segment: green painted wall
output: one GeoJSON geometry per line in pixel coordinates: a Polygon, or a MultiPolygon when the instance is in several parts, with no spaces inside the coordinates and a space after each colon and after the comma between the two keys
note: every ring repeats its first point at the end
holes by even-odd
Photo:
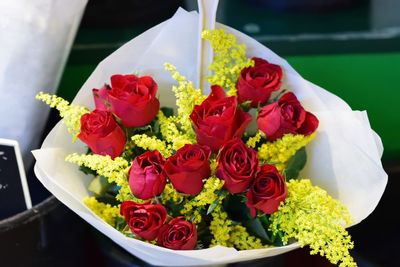
{"type": "Polygon", "coordinates": [[[353,110],[367,110],[372,127],[381,137],[383,141],[385,149],[384,156],[385,160],[400,160],[400,139],[398,136],[400,132],[400,113],[398,109],[400,106],[400,53],[389,53],[387,54],[336,55],[304,56],[300,56],[286,57],[289,62],[303,77],[341,97],[351,106],[353,110]]]}
{"type": "MultiPolygon", "coordinates": [[[[382,138],[385,147],[384,160],[400,160],[400,139],[398,135],[400,131],[400,113],[398,109],[400,105],[400,53],[388,53],[386,54],[358,54],[295,56],[285,57],[289,62],[303,77],[316,84],[336,94],[342,98],[355,110],[367,110],[373,128],[382,138]]],[[[59,88],[59,95],[68,99],[72,98],[96,66],[92,64],[81,64],[68,64],[64,73],[61,84],[59,88]]]]}

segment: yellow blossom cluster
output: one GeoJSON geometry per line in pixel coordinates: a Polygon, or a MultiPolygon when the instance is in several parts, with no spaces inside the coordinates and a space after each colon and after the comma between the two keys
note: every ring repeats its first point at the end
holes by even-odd
{"type": "Polygon", "coordinates": [[[133,158],[135,154],[134,149],[136,146],[136,144],[132,141],[127,141],[125,145],[125,147],[122,155],[121,156],[121,157],[128,158],[133,158]]]}
{"type": "Polygon", "coordinates": [[[177,150],[182,147],[186,144],[191,144],[195,143],[195,138],[194,138],[192,133],[188,134],[185,134],[180,131],[177,126],[178,122],[178,120],[176,116],[174,116],[166,117],[162,111],[160,110],[158,114],[159,123],[160,127],[160,132],[167,142],[171,144],[173,150],[177,150]]]}
{"type": "Polygon", "coordinates": [[[201,222],[202,218],[201,213],[205,208],[206,206],[211,204],[219,198],[218,191],[223,187],[224,181],[214,176],[209,177],[205,182],[201,192],[191,200],[185,203],[183,208],[181,212],[187,219],[191,219],[195,223],[201,222]]]}
{"type": "Polygon", "coordinates": [[[167,145],[165,141],[161,140],[154,136],[149,136],[145,134],[136,134],[131,137],[131,141],[137,146],[146,150],[150,150],[152,151],[157,150],[161,153],[163,157],[167,158],[171,156],[172,155],[171,146],[167,145]]]}
{"type": "Polygon", "coordinates": [[[97,215],[107,223],[114,227],[116,226],[116,219],[121,216],[120,214],[120,210],[119,206],[114,206],[100,202],[94,197],[85,197],[83,201],[85,205],[89,208],[97,215]]]}
{"type": "Polygon", "coordinates": [[[270,163],[275,165],[279,171],[283,171],[286,167],[287,163],[295,154],[298,150],[304,147],[314,138],[316,133],[306,136],[298,134],[286,134],[281,138],[273,142],[267,142],[261,145],[258,151],[258,155],[261,162],[266,163],[270,163]]]}
{"type": "Polygon", "coordinates": [[[215,208],[211,214],[212,216],[212,220],[210,224],[210,231],[213,236],[213,238],[211,242],[211,246],[220,245],[230,247],[234,247],[240,250],[253,249],[264,248],[269,247],[262,244],[261,240],[251,235],[247,232],[246,228],[241,225],[232,223],[234,222],[228,218],[228,214],[222,210],[221,203],[215,207],[215,208]]]}
{"type": "Polygon", "coordinates": [[[68,130],[73,136],[73,140],[75,141],[77,137],[80,132],[80,120],[81,116],[89,112],[87,108],[71,104],[67,101],[62,98],[55,95],[48,94],[46,93],[40,92],[36,95],[36,99],[40,100],[48,105],[53,108],[56,108],[59,112],[61,118],[63,118],[63,123],[67,126],[68,130]]]}
{"type": "Polygon", "coordinates": [[[84,166],[89,168],[97,172],[97,174],[103,176],[107,178],[109,183],[114,183],[121,187],[116,198],[118,201],[131,200],[139,202],[143,202],[143,201],[134,197],[131,192],[128,181],[127,175],[129,163],[125,159],[121,157],[117,157],[113,160],[110,156],[96,155],[97,154],[90,155],[73,153],[66,157],[66,161],[69,162],[74,163],[80,166],[84,166]]]}
{"type": "Polygon", "coordinates": [[[161,200],[163,204],[166,204],[167,202],[180,203],[183,201],[184,197],[184,195],[176,191],[176,190],[171,183],[168,182],[165,187],[162,193],[162,200],[161,200]]]}
{"type": "Polygon", "coordinates": [[[263,133],[261,131],[257,131],[255,135],[249,138],[247,142],[246,143],[247,146],[254,149],[256,147],[257,143],[259,143],[261,140],[263,136],[263,133]]]}
{"type": "Polygon", "coordinates": [[[212,216],[212,220],[209,227],[210,231],[213,236],[213,238],[211,242],[211,246],[221,245],[222,246],[226,246],[228,247],[231,243],[229,242],[231,238],[230,234],[232,230],[232,220],[229,219],[227,214],[226,212],[222,210],[222,206],[220,204],[215,207],[215,208],[211,214],[212,216]]]}
{"type": "Polygon", "coordinates": [[[272,247],[272,246],[267,245],[263,245],[260,239],[255,237],[251,235],[247,232],[246,228],[241,225],[235,225],[231,227],[229,242],[230,245],[240,250],[256,249],[272,247]]]}
{"type": "Polygon", "coordinates": [[[191,81],[188,81],[185,76],[181,75],[177,70],[175,66],[169,63],[165,63],[164,68],[172,73],[172,78],[178,82],[178,86],[173,86],[172,90],[175,94],[176,99],[177,111],[176,122],[180,123],[180,127],[188,136],[193,138],[194,136],[190,118],[189,117],[195,105],[201,104],[206,97],[200,89],[196,89],[191,81]]]}
{"type": "Polygon", "coordinates": [[[326,257],[332,263],[337,265],[340,261],[339,267],[352,266],[357,266],[349,252],[354,246],[350,236],[343,226],[351,224],[351,218],[347,209],[343,204],[329,196],[326,191],[316,186],[313,186],[310,180],[306,179],[302,180],[297,180],[293,179],[287,183],[288,189],[288,195],[284,203],[282,203],[277,212],[271,214],[271,221],[270,230],[275,234],[281,231],[284,233],[283,242],[286,243],[292,238],[297,239],[301,246],[310,246],[311,250],[311,254],[319,254],[326,257]]]}
{"type": "Polygon", "coordinates": [[[224,29],[216,29],[212,30],[206,30],[202,32],[202,38],[209,41],[214,51],[214,57],[213,61],[208,67],[213,73],[208,79],[209,83],[213,85],[219,85],[223,88],[228,89],[227,95],[231,96],[236,95],[236,83],[243,68],[252,66],[254,65],[254,61],[246,57],[246,48],[245,44],[238,44],[236,38],[233,34],[226,33],[224,29]]]}
{"type": "Polygon", "coordinates": [[[218,168],[218,163],[216,158],[211,158],[210,161],[210,165],[211,175],[215,175],[216,174],[217,166],[218,168]]]}

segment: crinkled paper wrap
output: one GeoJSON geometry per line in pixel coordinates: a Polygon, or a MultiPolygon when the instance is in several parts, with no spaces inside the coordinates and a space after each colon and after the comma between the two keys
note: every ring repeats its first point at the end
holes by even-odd
{"type": "MultiPolygon", "coordinates": [[[[316,138],[307,146],[308,160],[306,168],[302,171],[301,176],[308,178],[347,205],[356,224],[369,215],[377,205],[387,183],[387,176],[382,167],[380,159],[383,151],[382,144],[379,137],[370,127],[366,112],[354,111],[342,100],[334,95],[304,79],[283,59],[256,41],[240,32],[220,24],[216,26],[223,28],[237,36],[239,41],[247,45],[248,56],[256,56],[264,58],[271,62],[282,66],[285,74],[283,87],[294,91],[304,106],[319,118],[320,124],[316,138]]],[[[297,248],[298,244],[273,248],[242,251],[220,246],[202,250],[184,251],[175,251],[153,245],[125,236],[100,219],[83,204],[82,199],[90,194],[87,189],[90,178],[79,171],[76,165],[64,162],[65,157],[72,152],[85,152],[85,146],[81,142],[71,143],[71,137],[64,126],[60,122],[46,138],[41,149],[33,152],[36,159],[35,171],[39,180],[61,201],[85,220],[130,253],[149,263],[156,265],[177,266],[209,265],[230,263],[277,255],[297,248]]],[[[84,105],[93,108],[92,89],[101,87],[113,74],[137,72],[141,75],[152,75],[159,84],[159,96],[163,106],[173,106],[175,99],[170,87],[175,83],[162,65],[166,62],[174,64],[181,73],[191,80],[196,80],[196,64],[198,37],[198,13],[190,13],[180,9],[172,18],[152,28],[123,46],[100,63],[77,94],[74,103],[84,105]]]]}
{"type": "Polygon", "coordinates": [[[33,160],[30,150],[38,148],[44,125],[50,109],[35,99],[35,95],[42,90],[54,93],[57,87],[83,13],[87,0],[73,0],[69,1],[59,0],[0,0],[0,138],[16,139],[19,143],[26,169],[30,168],[33,160]]]}

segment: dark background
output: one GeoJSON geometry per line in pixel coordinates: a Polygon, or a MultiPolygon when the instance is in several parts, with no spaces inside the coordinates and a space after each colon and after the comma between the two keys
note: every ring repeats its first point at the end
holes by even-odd
{"type": "MultiPolygon", "coordinates": [[[[286,59],[307,79],[318,84],[343,98],[355,109],[367,110],[373,127],[381,136],[385,146],[383,164],[389,175],[387,188],[376,210],[366,219],[349,230],[355,242],[354,256],[361,267],[380,266],[400,266],[400,261],[396,251],[400,250],[397,210],[400,170],[400,142],[398,136],[400,129],[400,119],[394,109],[400,98],[399,82],[400,66],[400,38],[399,1],[393,0],[279,0],[261,1],[221,0],[217,20],[252,36],[286,59]]],[[[49,194],[39,183],[31,170],[28,176],[33,202],[39,205],[27,212],[5,221],[0,221],[0,266],[149,266],[124,251],[53,198],[49,198],[49,194]]],[[[155,0],[91,0],[88,4],[74,44],[58,91],[59,95],[70,101],[98,63],[121,45],[138,34],[172,16],[178,6],[184,6],[190,10],[196,8],[195,1],[155,0]]],[[[318,256],[310,256],[307,248],[274,257],[230,266],[332,266],[318,256]]],[[[45,133],[58,121],[58,115],[52,112],[45,133]]]]}
{"type": "Polygon", "coordinates": [[[0,144],[0,152],[4,152],[0,156],[0,203],[7,203],[8,199],[13,199],[13,205],[0,205],[0,220],[4,219],[10,216],[23,211],[27,208],[25,201],[24,195],[19,173],[14,146],[0,144]]]}

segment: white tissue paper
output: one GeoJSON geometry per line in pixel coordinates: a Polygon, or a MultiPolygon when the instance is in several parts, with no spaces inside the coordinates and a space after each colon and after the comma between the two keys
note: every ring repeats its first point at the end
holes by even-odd
{"type": "Polygon", "coordinates": [[[64,0],[0,0],[0,134],[0,138],[16,139],[20,144],[26,168],[28,168],[33,159],[30,150],[38,147],[43,128],[50,110],[35,99],[35,95],[40,91],[55,92],[58,84],[87,0],[70,0],[67,5],[64,0]]]}
{"type": "MultiPolygon", "coordinates": [[[[380,138],[370,127],[366,112],[354,111],[340,98],[305,80],[283,59],[261,44],[240,32],[218,23],[216,28],[223,28],[237,36],[239,42],[247,45],[248,56],[258,56],[283,67],[285,75],[283,87],[294,91],[304,106],[318,117],[320,122],[317,137],[307,146],[308,152],[307,166],[302,173],[302,177],[307,177],[344,203],[349,209],[355,224],[367,217],[374,209],[379,201],[387,182],[387,176],[382,167],[380,160],[383,150],[380,138]]],[[[281,247],[241,251],[220,246],[201,250],[183,251],[176,251],[153,245],[125,236],[100,219],[83,204],[82,199],[90,194],[86,188],[90,178],[79,171],[76,165],[64,162],[65,157],[72,152],[85,152],[85,144],[78,142],[71,144],[71,137],[64,126],[60,122],[47,137],[41,149],[33,152],[37,161],[35,168],[38,179],[60,200],[85,220],[130,253],[151,264],[169,266],[191,266],[223,264],[273,256],[290,251],[298,247],[297,243],[281,247]]],[[[170,87],[175,83],[168,72],[164,70],[163,63],[168,62],[174,64],[181,73],[191,80],[196,80],[196,61],[198,45],[198,13],[190,13],[180,9],[172,18],[149,30],[127,43],[100,63],[77,94],[74,103],[93,108],[92,89],[101,87],[113,74],[138,72],[142,75],[152,75],[158,81],[161,104],[165,106],[173,106],[175,100],[170,87]]]]}

